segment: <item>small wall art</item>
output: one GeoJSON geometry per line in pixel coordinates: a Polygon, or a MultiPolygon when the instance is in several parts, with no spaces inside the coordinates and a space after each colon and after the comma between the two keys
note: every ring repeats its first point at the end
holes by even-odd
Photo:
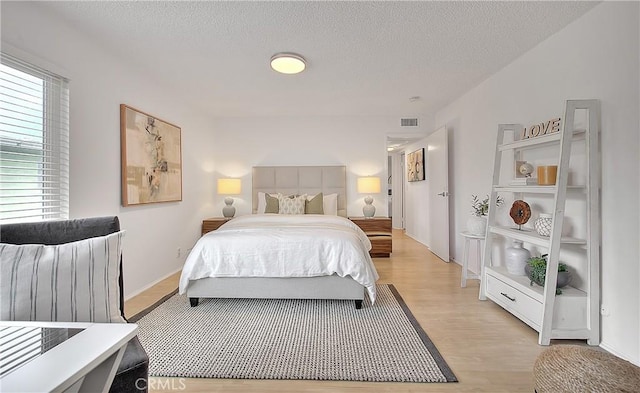
{"type": "Polygon", "coordinates": [[[121,103],[120,107],[121,125],[121,159],[122,205],[127,206],[152,203],[182,201],[182,195],[181,128],[161,120],[156,117],[125,105],[121,103]]]}
{"type": "Polygon", "coordinates": [[[407,178],[409,182],[425,180],[425,169],[424,160],[425,156],[424,153],[425,149],[422,148],[408,154],[407,159],[407,178]]]}

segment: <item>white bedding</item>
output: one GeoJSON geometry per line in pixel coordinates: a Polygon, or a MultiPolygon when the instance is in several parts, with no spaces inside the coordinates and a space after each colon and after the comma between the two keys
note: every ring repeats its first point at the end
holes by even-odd
{"type": "Polygon", "coordinates": [[[367,289],[370,299],[374,303],[376,292],[375,285],[378,275],[368,252],[372,246],[369,239],[359,227],[345,217],[322,215],[295,215],[257,214],[237,217],[199,239],[187,258],[183,268],[179,286],[180,295],[185,293],[190,280],[194,280],[209,277],[312,277],[336,274],[341,277],[348,275],[367,289]]]}

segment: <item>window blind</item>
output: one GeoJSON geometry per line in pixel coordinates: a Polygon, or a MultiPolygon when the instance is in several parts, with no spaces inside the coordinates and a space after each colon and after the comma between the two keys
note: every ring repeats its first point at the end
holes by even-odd
{"type": "Polygon", "coordinates": [[[64,78],[6,54],[1,53],[0,63],[0,222],[4,223],[68,218],[69,204],[69,98],[68,81],[64,78]]]}

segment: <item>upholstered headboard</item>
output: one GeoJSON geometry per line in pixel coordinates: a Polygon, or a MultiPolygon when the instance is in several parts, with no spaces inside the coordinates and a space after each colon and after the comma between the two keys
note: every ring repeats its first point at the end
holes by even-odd
{"type": "Polygon", "coordinates": [[[312,195],[321,192],[325,195],[338,193],[338,215],[346,217],[346,166],[261,166],[253,167],[252,182],[252,211],[256,214],[258,205],[258,192],[290,194],[308,194],[312,195]]]}

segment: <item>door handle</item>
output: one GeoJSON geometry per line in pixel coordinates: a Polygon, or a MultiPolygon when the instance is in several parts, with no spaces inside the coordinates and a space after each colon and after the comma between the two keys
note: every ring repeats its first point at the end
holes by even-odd
{"type": "Polygon", "coordinates": [[[449,193],[445,191],[446,192],[439,193],[436,195],[440,196],[445,197],[449,195],[449,193]]]}

